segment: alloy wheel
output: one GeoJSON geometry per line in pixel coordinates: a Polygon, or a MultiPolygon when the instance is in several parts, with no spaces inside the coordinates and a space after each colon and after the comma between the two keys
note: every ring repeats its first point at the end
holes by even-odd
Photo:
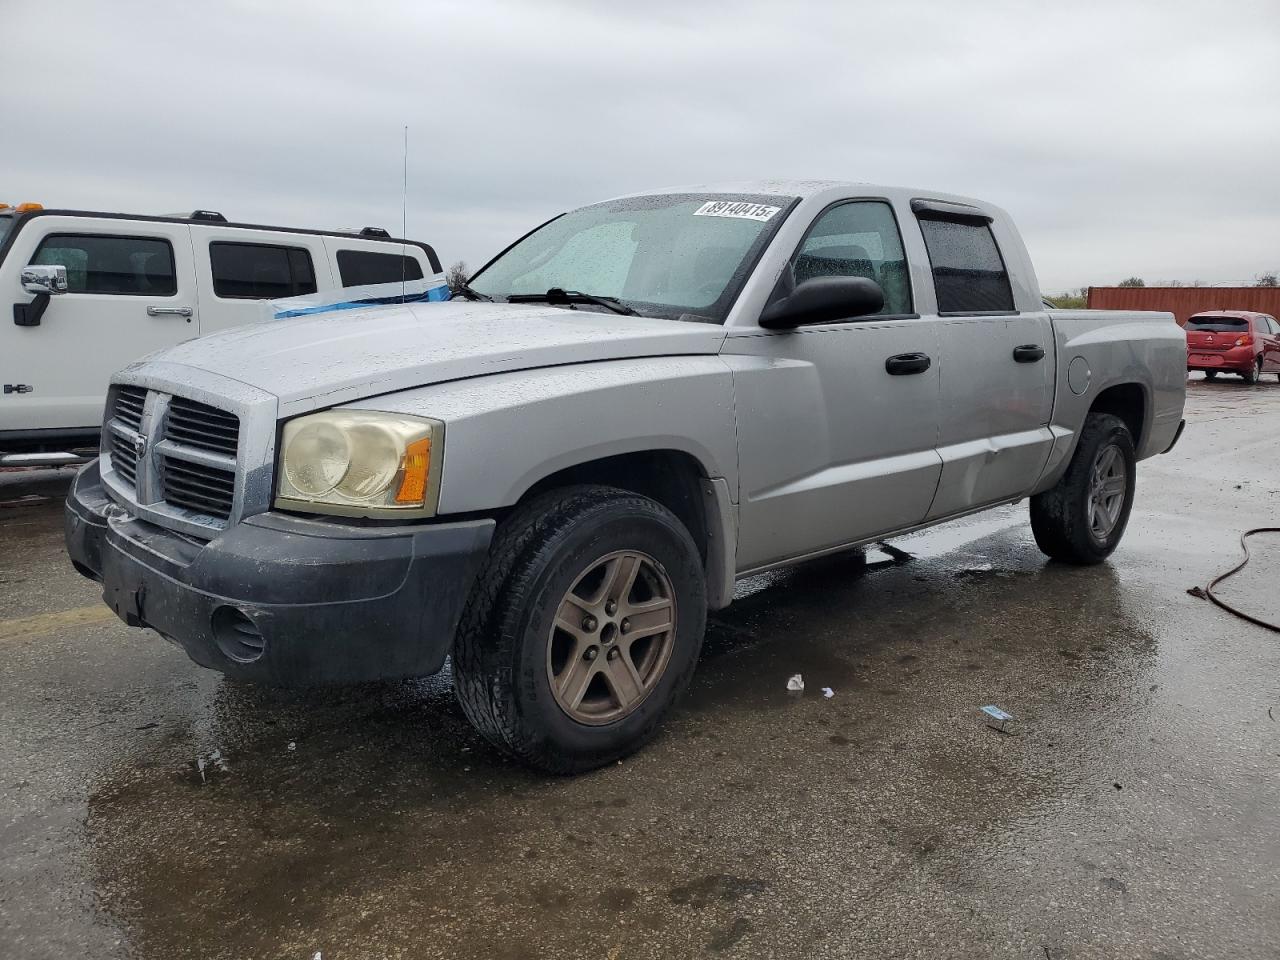
{"type": "Polygon", "coordinates": [[[553,694],[560,708],[574,720],[587,725],[600,725],[622,719],[638,708],[660,680],[669,661],[674,644],[677,619],[674,588],[666,572],[654,558],[640,551],[617,551],[595,561],[578,576],[560,602],[547,644],[547,674],[553,694]]]}

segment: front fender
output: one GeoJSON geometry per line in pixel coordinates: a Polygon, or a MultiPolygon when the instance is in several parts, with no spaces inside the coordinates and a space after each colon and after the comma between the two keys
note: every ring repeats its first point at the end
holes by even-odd
{"type": "Polygon", "coordinates": [[[445,423],[444,461],[441,477],[439,514],[488,512],[513,505],[540,480],[567,467],[620,454],[670,449],[692,455],[708,478],[723,478],[735,503],[738,489],[736,435],[731,376],[727,365],[717,356],[677,356],[633,359],[571,365],[495,375],[420,388],[363,401],[358,407],[432,417],[445,423]]]}

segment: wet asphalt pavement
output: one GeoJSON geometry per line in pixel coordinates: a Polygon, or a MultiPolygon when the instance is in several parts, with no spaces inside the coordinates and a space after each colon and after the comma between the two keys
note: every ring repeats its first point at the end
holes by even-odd
{"type": "MultiPolygon", "coordinates": [[[[298,693],[243,686],[197,667],[151,632],[124,628],[65,560],[58,499],[14,500],[65,491],[66,476],[0,478],[0,958],[578,958],[696,957],[1280,958],[1280,635],[1242,622],[1184,592],[1235,563],[1242,528],[1280,524],[1280,382],[1259,384],[1191,382],[1186,435],[1174,453],[1140,464],[1137,501],[1125,543],[1107,565],[1082,570],[1047,564],[1032,543],[1023,503],[894,542],[911,560],[877,552],[741,582],[738,603],[714,619],[692,691],[656,743],[622,764],[576,779],[547,779],[506,763],[474,736],[452,699],[447,679],[298,693]],[[1017,736],[984,727],[980,706],[995,703],[1017,716],[1017,736]],[[806,679],[802,696],[783,689],[794,672],[806,679]]],[[[1222,593],[1252,613],[1280,621],[1280,537],[1255,541],[1253,562],[1222,593]]]]}

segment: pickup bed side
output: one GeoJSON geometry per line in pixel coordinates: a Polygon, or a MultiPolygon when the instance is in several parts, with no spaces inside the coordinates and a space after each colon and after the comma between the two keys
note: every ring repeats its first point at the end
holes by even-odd
{"type": "Polygon", "coordinates": [[[1058,366],[1051,427],[1055,440],[1034,494],[1053,487],[1068,466],[1086,416],[1091,411],[1113,412],[1128,424],[1135,441],[1137,459],[1143,459],[1165,452],[1174,442],[1182,419],[1185,394],[1185,372],[1178,366],[1185,353],[1185,336],[1169,313],[1078,310],[1050,310],[1058,366]]]}

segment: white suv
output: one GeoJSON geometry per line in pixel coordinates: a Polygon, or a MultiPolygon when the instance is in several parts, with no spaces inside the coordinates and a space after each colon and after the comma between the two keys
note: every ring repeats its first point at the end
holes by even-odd
{"type": "Polygon", "coordinates": [[[97,445],[109,375],[141,356],[211,332],[263,318],[261,301],[313,294],[324,296],[354,286],[425,279],[441,273],[438,257],[428,244],[395,239],[379,227],[344,233],[230,223],[219,213],[198,210],[188,216],[143,216],[0,206],[0,289],[11,305],[0,318],[0,465],[58,462],[60,451],[97,445]]]}

